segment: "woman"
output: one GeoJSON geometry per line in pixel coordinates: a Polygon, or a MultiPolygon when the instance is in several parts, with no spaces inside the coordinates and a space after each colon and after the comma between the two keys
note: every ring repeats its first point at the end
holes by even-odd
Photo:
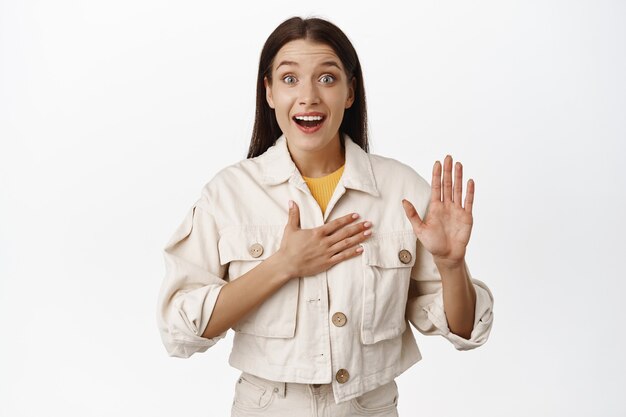
{"type": "Polygon", "coordinates": [[[470,277],[464,258],[472,226],[473,181],[468,181],[465,200],[462,206],[462,165],[456,162],[453,187],[451,156],[446,157],[443,166],[435,161],[431,186],[410,167],[392,159],[368,153],[365,97],[360,64],[355,50],[343,32],[327,20],[292,18],[279,25],[267,40],[261,54],[257,84],[256,118],[248,158],[219,172],[203,189],[201,196],[165,248],[167,273],[159,295],[158,322],[162,338],[170,356],[185,357],[208,350],[232,328],[235,332],[229,363],[242,372],[235,387],[232,415],[305,416],[329,415],[338,416],[366,415],[397,416],[398,391],[394,378],[422,359],[407,320],[423,333],[444,335],[459,350],[474,348],[486,342],[491,327],[493,298],[484,283],[470,277]]]}

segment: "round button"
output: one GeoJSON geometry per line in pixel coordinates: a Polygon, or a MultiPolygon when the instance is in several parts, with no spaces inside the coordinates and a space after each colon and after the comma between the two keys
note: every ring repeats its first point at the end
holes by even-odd
{"type": "Polygon", "coordinates": [[[342,327],[346,324],[347,320],[346,315],[341,312],[335,312],[337,313],[333,314],[332,319],[333,324],[337,327],[342,327]]]}
{"type": "Polygon", "coordinates": [[[251,245],[249,249],[249,252],[252,257],[257,258],[261,256],[264,250],[262,245],[258,243],[254,243],[256,244],[251,245]]]}
{"type": "Polygon", "coordinates": [[[408,250],[404,249],[398,253],[398,256],[401,262],[405,264],[409,263],[412,259],[412,255],[411,254],[408,250]]]}
{"type": "Polygon", "coordinates": [[[347,370],[342,368],[341,370],[340,368],[336,374],[336,379],[338,382],[343,384],[349,380],[349,374],[347,370]]]}

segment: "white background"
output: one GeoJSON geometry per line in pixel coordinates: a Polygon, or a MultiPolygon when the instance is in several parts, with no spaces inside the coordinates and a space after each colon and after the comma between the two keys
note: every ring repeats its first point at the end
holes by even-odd
{"type": "Polygon", "coordinates": [[[233,333],[208,351],[185,360],[167,357],[154,322],[156,297],[165,270],[161,250],[208,180],[220,169],[245,157],[252,128],[257,61],[264,41],[277,24],[294,15],[325,17],[340,26],[354,43],[363,65],[371,127],[371,151],[408,163],[430,181],[432,163],[450,153],[476,182],[475,223],[467,260],[473,275],[489,284],[496,299],[494,326],[489,343],[474,351],[458,352],[443,338],[426,338],[415,331],[424,359],[398,378],[400,416],[623,416],[626,412],[624,272],[626,181],[622,162],[626,136],[626,2],[612,1],[426,1],[418,3],[342,1],[240,3],[154,0],[40,1],[0,0],[0,416],[228,416],[238,371],[227,365],[233,333]]]}

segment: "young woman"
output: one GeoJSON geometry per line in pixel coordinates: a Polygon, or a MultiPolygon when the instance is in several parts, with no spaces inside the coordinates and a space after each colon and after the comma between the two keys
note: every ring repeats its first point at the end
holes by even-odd
{"type": "Polygon", "coordinates": [[[209,182],[165,248],[166,272],[158,300],[158,323],[164,345],[171,356],[186,357],[205,351],[225,336],[229,327],[235,331],[229,363],[242,372],[235,386],[232,416],[341,416],[364,415],[397,416],[398,391],[394,378],[421,359],[409,322],[423,334],[444,336],[459,350],[475,348],[486,341],[491,328],[493,298],[485,284],[470,277],[464,258],[472,227],[473,180],[468,180],[466,195],[462,203],[462,165],[457,161],[452,174],[452,157],[434,163],[431,186],[408,165],[368,152],[365,94],[360,63],[352,44],[341,30],[326,20],[292,18],[279,25],[267,40],[261,53],[257,84],[256,118],[248,158],[224,169],[209,182]]]}

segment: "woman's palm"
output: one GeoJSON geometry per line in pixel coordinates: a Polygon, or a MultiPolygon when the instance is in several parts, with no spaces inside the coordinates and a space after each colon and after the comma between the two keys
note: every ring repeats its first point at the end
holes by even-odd
{"type": "Polygon", "coordinates": [[[403,199],[405,212],[413,227],[414,232],[421,243],[437,260],[453,263],[463,262],[473,223],[472,209],[474,193],[474,182],[470,178],[468,182],[464,208],[461,204],[462,196],[462,165],[458,161],[455,168],[455,180],[453,186],[452,179],[452,157],[448,155],[444,160],[443,179],[441,173],[441,165],[439,161],[435,162],[431,187],[431,199],[425,221],[422,220],[412,204],[403,199]]]}

